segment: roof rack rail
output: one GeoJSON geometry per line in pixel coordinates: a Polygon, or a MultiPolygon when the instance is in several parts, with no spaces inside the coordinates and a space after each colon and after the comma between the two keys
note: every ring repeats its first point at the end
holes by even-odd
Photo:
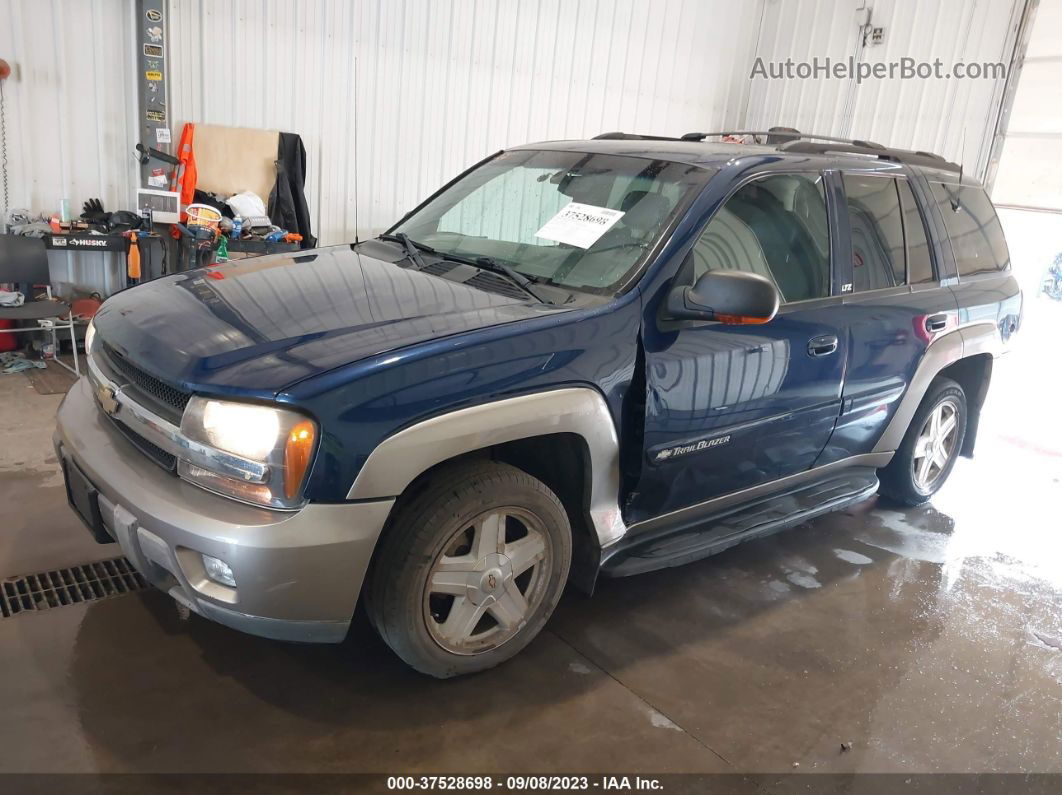
{"type": "Polygon", "coordinates": [[[648,140],[671,141],[677,141],[682,139],[673,137],[638,134],[616,131],[603,133],[594,136],[592,140],[648,140]]]}
{"type": "Polygon", "coordinates": [[[799,140],[815,140],[846,144],[852,144],[869,148],[886,149],[883,145],[866,140],[850,139],[801,132],[792,128],[775,127],[765,131],[754,131],[744,130],[701,133],[697,132],[684,134],[680,140],[693,141],[701,141],[709,137],[717,137],[747,135],[760,136],[766,137],[768,145],[775,143],[782,144],[799,140]]]}
{"type": "Polygon", "coordinates": [[[775,127],[765,131],[729,131],[705,133],[688,133],[683,135],[681,140],[698,142],[710,137],[748,135],[765,137],[767,145],[774,145],[780,151],[814,154],[823,154],[832,152],[870,156],[902,163],[953,171],[961,173],[961,166],[947,160],[940,155],[919,150],[915,151],[887,147],[872,141],[857,139],[850,139],[800,132],[792,128],[775,127]]]}
{"type": "Polygon", "coordinates": [[[813,154],[837,153],[863,155],[905,164],[933,168],[961,173],[961,165],[945,160],[942,156],[925,152],[873,146],[867,146],[860,142],[845,144],[816,143],[810,141],[796,140],[776,147],[780,151],[813,154]]]}
{"type": "Polygon", "coordinates": [[[608,132],[594,136],[594,140],[644,140],[700,142],[713,137],[740,136],[751,136],[764,137],[767,146],[773,146],[780,151],[811,154],[839,153],[860,155],[914,165],[963,173],[960,165],[946,160],[940,155],[920,150],[907,150],[888,147],[873,141],[858,139],[851,139],[801,132],[793,128],[783,127],[773,127],[767,130],[735,130],[712,132],[692,132],[684,134],[679,138],[619,132],[608,132]]]}

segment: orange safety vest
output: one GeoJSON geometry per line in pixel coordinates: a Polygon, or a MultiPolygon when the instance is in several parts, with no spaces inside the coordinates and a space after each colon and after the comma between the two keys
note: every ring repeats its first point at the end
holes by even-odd
{"type": "MultiPolygon", "coordinates": [[[[178,174],[176,184],[176,189],[180,194],[180,202],[182,207],[193,202],[197,181],[197,171],[193,147],[194,123],[186,123],[183,128],[177,151],[177,156],[182,165],[178,167],[178,174]]],[[[186,215],[182,210],[181,217],[182,221],[186,220],[186,215]]]]}

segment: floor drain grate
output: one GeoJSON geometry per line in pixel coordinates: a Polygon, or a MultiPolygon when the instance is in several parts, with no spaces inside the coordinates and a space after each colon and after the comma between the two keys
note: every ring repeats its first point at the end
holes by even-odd
{"type": "Polygon", "coordinates": [[[147,583],[126,559],[122,557],[6,579],[0,583],[0,618],[7,618],[26,612],[37,612],[53,608],[106,598],[140,590],[148,587],[147,583]]]}

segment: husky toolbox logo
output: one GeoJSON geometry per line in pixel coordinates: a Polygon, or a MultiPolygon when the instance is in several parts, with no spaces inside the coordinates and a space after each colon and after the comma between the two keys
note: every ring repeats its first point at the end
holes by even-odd
{"type": "Polygon", "coordinates": [[[670,448],[666,448],[658,452],[655,457],[655,461],[662,461],[719,446],[728,443],[731,437],[729,434],[728,435],[711,439],[703,439],[693,443],[670,448]]]}

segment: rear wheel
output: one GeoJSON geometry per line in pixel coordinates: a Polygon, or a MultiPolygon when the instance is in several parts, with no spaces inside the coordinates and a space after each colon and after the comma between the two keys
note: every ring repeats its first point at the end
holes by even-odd
{"type": "Polygon", "coordinates": [[[488,669],[514,656],[541,630],[562,595],[571,559],[571,532],[567,515],[557,496],[540,481],[511,466],[493,461],[456,464],[437,473],[422,494],[400,507],[379,551],[368,586],[367,607],[371,620],[386,643],[407,663],[423,673],[442,678],[488,669]]]}
{"type": "Polygon", "coordinates": [[[966,430],[967,408],[966,398],[961,385],[949,379],[939,378],[932,384],[915,415],[901,444],[889,465],[880,471],[881,494],[911,506],[924,504],[943,484],[949,476],[961,449],[966,430]]]}

